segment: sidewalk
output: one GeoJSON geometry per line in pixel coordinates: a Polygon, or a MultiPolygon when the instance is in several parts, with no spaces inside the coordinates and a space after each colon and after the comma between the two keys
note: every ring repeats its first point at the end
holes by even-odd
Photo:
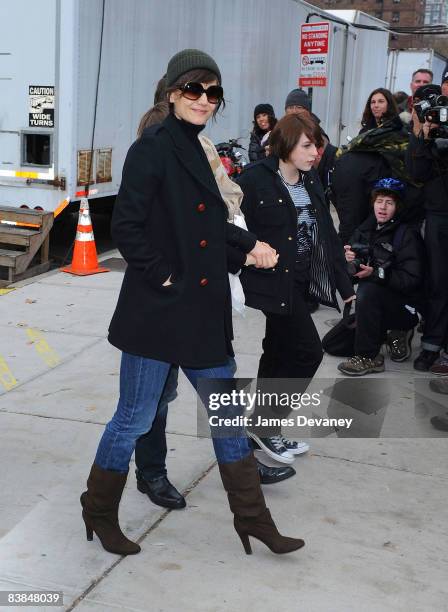
{"type": "MultiPolygon", "coordinates": [[[[295,460],[296,478],[264,487],[267,503],[282,533],[305,538],[305,549],[283,557],[274,555],[261,544],[253,540],[253,556],[246,556],[232,526],[231,516],[214,460],[210,440],[196,438],[196,401],[192,388],[181,374],[178,399],[170,407],[168,427],[169,475],[178,488],[188,493],[186,510],[164,512],[136,490],[133,464],[120,511],[122,528],[131,539],[140,539],[142,553],[125,559],[104,552],[97,538],[87,543],[78,502],[103,428],[115,408],[118,391],[119,352],[107,343],[106,334],[124,272],[118,253],[107,254],[113,271],[83,278],[54,272],[23,283],[16,290],[0,296],[0,590],[63,590],[64,607],[28,608],[39,610],[186,612],[233,612],[253,608],[260,612],[288,611],[323,612],[448,611],[447,505],[448,501],[448,440],[440,433],[427,427],[432,439],[339,439],[333,436],[312,438],[310,453],[295,460]]],[[[234,316],[238,375],[252,377],[257,370],[264,316],[250,309],[245,318],[234,316]]],[[[406,388],[414,379],[413,363],[395,364],[386,359],[386,376],[406,388]]],[[[321,333],[329,329],[327,321],[338,317],[336,312],[322,307],[313,316],[321,333]]],[[[335,378],[339,359],[325,356],[319,376],[335,378]]],[[[395,418],[415,409],[411,395],[403,391],[395,418]]]]}

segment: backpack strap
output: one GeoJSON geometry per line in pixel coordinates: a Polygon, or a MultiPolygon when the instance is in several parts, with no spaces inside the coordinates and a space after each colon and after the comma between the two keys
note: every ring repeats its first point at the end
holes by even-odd
{"type": "Polygon", "coordinates": [[[393,237],[392,243],[393,251],[396,252],[401,248],[402,243],[404,235],[408,227],[407,224],[401,223],[395,233],[393,237]]]}

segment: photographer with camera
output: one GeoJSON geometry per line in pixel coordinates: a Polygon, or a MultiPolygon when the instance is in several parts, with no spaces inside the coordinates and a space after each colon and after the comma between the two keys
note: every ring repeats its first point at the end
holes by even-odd
{"type": "Polygon", "coordinates": [[[424,184],[423,192],[426,221],[425,228],[425,242],[428,259],[427,283],[424,332],[422,337],[421,352],[414,362],[414,369],[421,371],[429,371],[439,374],[448,374],[448,267],[446,263],[446,246],[448,242],[448,98],[441,95],[441,88],[436,85],[427,85],[417,89],[414,94],[413,127],[406,159],[407,170],[413,179],[424,184]]]}
{"type": "Polygon", "coordinates": [[[349,244],[344,246],[349,273],[358,284],[356,304],[356,326],[354,356],[338,365],[338,369],[346,375],[357,376],[384,371],[384,356],[379,352],[385,337],[392,360],[399,362],[406,360],[411,355],[411,344],[415,326],[418,321],[415,309],[423,276],[424,249],[421,237],[417,229],[402,222],[399,217],[403,207],[404,184],[397,179],[383,178],[375,183],[371,196],[373,214],[355,231],[349,244]]]}

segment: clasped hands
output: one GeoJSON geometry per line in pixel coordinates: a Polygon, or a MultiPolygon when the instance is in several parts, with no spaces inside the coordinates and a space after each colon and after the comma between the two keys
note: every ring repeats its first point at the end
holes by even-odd
{"type": "Polygon", "coordinates": [[[247,255],[245,264],[246,266],[253,265],[257,268],[262,268],[266,269],[273,268],[277,264],[279,256],[276,251],[268,244],[263,242],[257,241],[254,248],[247,255]]]}

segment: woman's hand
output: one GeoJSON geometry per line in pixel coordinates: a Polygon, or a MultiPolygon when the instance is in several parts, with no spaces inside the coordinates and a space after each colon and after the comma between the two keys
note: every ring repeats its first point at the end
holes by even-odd
{"type": "Polygon", "coordinates": [[[374,270],[373,267],[364,265],[365,264],[360,264],[361,271],[354,275],[356,277],[360,279],[363,279],[368,277],[372,274],[374,270]]]}
{"type": "Polygon", "coordinates": [[[355,299],[356,301],[356,294],[354,294],[348,298],[344,300],[343,299],[344,304],[347,304],[354,301],[355,299]]]}
{"type": "Polygon", "coordinates": [[[254,256],[250,254],[247,254],[246,257],[245,266],[255,265],[256,264],[256,260],[254,256]]]}
{"type": "Polygon", "coordinates": [[[169,286],[173,284],[171,281],[171,274],[165,282],[164,282],[162,286],[167,287],[165,286],[169,286]]]}
{"type": "Polygon", "coordinates": [[[345,254],[345,258],[347,262],[351,262],[352,261],[355,259],[355,255],[354,251],[351,250],[351,245],[344,245],[345,254]]]}
{"type": "Polygon", "coordinates": [[[253,250],[248,254],[254,257],[255,261],[254,265],[258,268],[273,268],[277,263],[279,257],[275,250],[266,243],[257,241],[253,250]]]}

